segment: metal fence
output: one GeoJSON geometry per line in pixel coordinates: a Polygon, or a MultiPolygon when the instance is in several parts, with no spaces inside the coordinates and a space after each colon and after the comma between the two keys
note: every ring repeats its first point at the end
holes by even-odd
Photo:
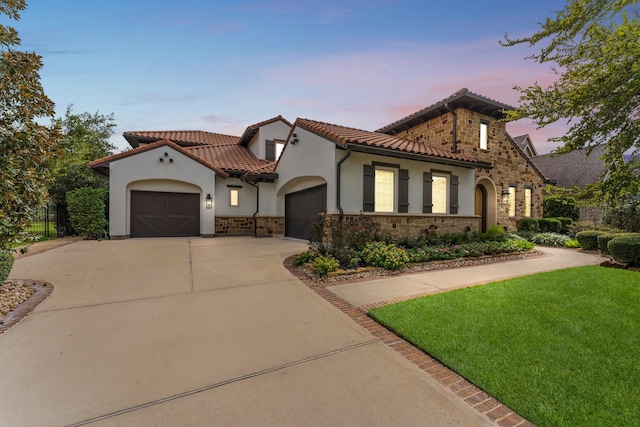
{"type": "Polygon", "coordinates": [[[67,210],[65,205],[48,204],[45,208],[40,209],[30,226],[28,231],[33,234],[48,237],[62,237],[73,234],[73,229],[70,223],[67,210]]]}

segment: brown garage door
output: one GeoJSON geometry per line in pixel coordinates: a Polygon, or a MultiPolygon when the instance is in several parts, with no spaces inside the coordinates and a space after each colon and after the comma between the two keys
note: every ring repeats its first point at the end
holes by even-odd
{"type": "Polygon", "coordinates": [[[308,239],[311,224],[317,218],[318,214],[322,213],[326,211],[327,185],[323,185],[284,195],[285,196],[285,236],[303,239],[308,239]]]}
{"type": "Polygon", "coordinates": [[[188,193],[156,192],[139,191],[131,191],[131,237],[161,237],[196,236],[200,234],[200,194],[188,193]]]}

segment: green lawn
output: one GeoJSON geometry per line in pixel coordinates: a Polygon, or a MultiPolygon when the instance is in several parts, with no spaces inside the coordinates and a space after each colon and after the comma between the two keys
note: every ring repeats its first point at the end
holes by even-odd
{"type": "Polygon", "coordinates": [[[547,273],[444,293],[383,307],[369,312],[372,317],[442,362],[538,426],[640,426],[640,273],[594,266],[589,266],[547,273]]]}

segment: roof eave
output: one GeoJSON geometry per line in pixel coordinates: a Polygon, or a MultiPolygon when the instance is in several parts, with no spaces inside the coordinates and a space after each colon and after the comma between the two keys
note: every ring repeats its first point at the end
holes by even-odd
{"type": "Polygon", "coordinates": [[[351,149],[352,151],[398,158],[434,163],[467,168],[493,169],[493,165],[490,163],[480,161],[476,162],[444,158],[441,157],[414,153],[377,147],[373,147],[364,145],[348,143],[344,146],[337,145],[341,148],[346,149],[351,149]]]}

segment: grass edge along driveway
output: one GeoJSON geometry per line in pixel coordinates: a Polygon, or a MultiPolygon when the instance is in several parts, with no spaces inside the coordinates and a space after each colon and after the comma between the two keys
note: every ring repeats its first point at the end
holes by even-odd
{"type": "Polygon", "coordinates": [[[587,266],[540,274],[429,296],[371,310],[370,316],[440,361],[533,423],[539,426],[620,426],[637,425],[640,413],[640,273],[594,266],[587,266]]]}

